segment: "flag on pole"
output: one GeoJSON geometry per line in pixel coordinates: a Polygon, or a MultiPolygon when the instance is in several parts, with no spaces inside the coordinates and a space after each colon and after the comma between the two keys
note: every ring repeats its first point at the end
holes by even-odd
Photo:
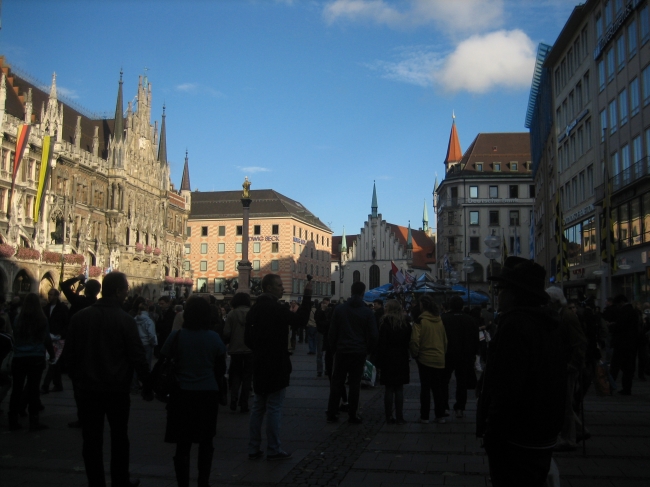
{"type": "Polygon", "coordinates": [[[603,214],[601,220],[601,230],[600,234],[601,238],[600,246],[601,250],[601,260],[609,265],[612,274],[617,271],[616,252],[616,248],[614,236],[614,223],[611,217],[611,197],[612,187],[609,178],[608,165],[606,162],[604,176],[605,188],[605,195],[603,203],[603,214]]]}
{"type": "Polygon", "coordinates": [[[42,208],[42,204],[44,197],[45,188],[50,174],[50,163],[52,151],[51,142],[52,144],[52,136],[45,136],[43,140],[42,149],[42,154],[38,187],[33,212],[34,210],[33,216],[34,222],[37,223],[40,217],[42,208]]]}
{"type": "Polygon", "coordinates": [[[391,266],[393,277],[393,283],[392,283],[395,289],[398,289],[400,286],[404,284],[405,278],[402,272],[397,267],[393,261],[391,261],[391,266]]]}
{"type": "Polygon", "coordinates": [[[535,220],[534,213],[535,212],[531,211],[530,233],[529,238],[529,258],[534,260],[535,256],[535,220]]]}
{"type": "Polygon", "coordinates": [[[556,263],[556,281],[569,280],[570,276],[568,257],[568,242],[564,233],[561,207],[561,203],[559,189],[556,192],[555,219],[555,239],[557,247],[556,263]]]}
{"type": "Polygon", "coordinates": [[[15,182],[19,167],[29,138],[29,134],[31,126],[28,124],[23,124],[18,129],[16,144],[15,148],[14,165],[12,171],[12,179],[11,188],[8,199],[7,217],[10,217],[13,193],[15,188],[15,182]]]}

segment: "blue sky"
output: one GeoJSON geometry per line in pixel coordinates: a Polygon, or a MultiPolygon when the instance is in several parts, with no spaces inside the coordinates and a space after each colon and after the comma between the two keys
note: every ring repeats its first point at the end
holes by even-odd
{"type": "Polygon", "coordinates": [[[167,110],[167,140],[174,184],[179,187],[186,148],[189,152],[192,189],[203,191],[239,189],[246,174],[252,181],[252,189],[272,188],[300,202],[332,228],[334,234],[358,232],[370,211],[373,180],[377,185],[379,211],[390,223],[420,227],[425,200],[433,223],[432,190],[436,173],[441,180],[453,110],[463,151],[479,132],[522,132],[538,42],[553,44],[577,0],[142,0],[6,0],[2,2],[0,49],[9,64],[48,84],[56,71],[58,91],[92,112],[114,112],[120,68],[124,70],[124,103],[136,95],[138,75],[146,73],[152,86],[154,114],[159,120],[164,102],[167,110]]]}

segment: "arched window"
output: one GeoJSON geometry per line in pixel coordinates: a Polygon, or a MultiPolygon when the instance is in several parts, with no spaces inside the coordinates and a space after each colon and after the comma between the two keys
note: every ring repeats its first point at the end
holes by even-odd
{"type": "Polygon", "coordinates": [[[353,273],[353,283],[359,282],[360,280],[360,272],[357,270],[356,269],[353,273]]]}
{"type": "Polygon", "coordinates": [[[380,271],[378,266],[376,265],[372,265],[369,270],[369,289],[373,289],[379,287],[380,283],[380,271]]]}

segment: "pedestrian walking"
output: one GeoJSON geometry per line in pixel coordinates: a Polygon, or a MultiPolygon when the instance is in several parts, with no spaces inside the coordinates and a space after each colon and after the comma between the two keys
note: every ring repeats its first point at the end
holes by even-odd
{"type": "Polygon", "coordinates": [[[167,408],[167,419],[165,435],[165,442],[177,444],[173,460],[178,487],[189,487],[190,467],[190,451],[193,443],[198,443],[198,487],[208,487],[214,451],[213,442],[216,432],[219,401],[219,383],[225,372],[225,359],[226,347],[217,333],[211,329],[210,314],[210,305],[203,297],[191,296],[186,303],[184,313],[184,329],[173,331],[161,349],[161,356],[166,357],[176,356],[176,366],[175,373],[179,386],[177,390],[171,391],[167,408]]]}
{"type": "Polygon", "coordinates": [[[379,327],[376,364],[380,371],[380,384],[385,386],[385,392],[384,405],[386,422],[390,424],[406,424],[403,412],[404,396],[403,392],[404,384],[409,384],[410,380],[409,353],[409,347],[411,335],[411,327],[404,317],[400,303],[396,300],[387,300],[379,327]],[[395,416],[393,416],[393,403],[395,411],[395,416]]]}
{"type": "Polygon", "coordinates": [[[330,298],[325,297],[316,308],[314,316],[317,330],[316,341],[317,376],[318,377],[322,377],[324,371],[323,354],[327,354],[326,349],[326,341],[329,330],[332,309],[330,307],[330,298]]]}
{"type": "Polygon", "coordinates": [[[338,420],[339,403],[347,376],[349,386],[348,409],[349,423],[358,424],[363,421],[357,414],[359,402],[361,380],[367,356],[374,351],[378,337],[378,333],[373,311],[364,304],[363,297],[366,288],[363,282],[359,281],[352,284],[351,291],[351,298],[334,309],[328,336],[328,346],[334,354],[334,360],[327,414],[327,422],[334,422],[338,420]]]}
{"type": "Polygon", "coordinates": [[[249,399],[253,370],[253,357],[251,349],[245,345],[245,333],[246,317],[251,307],[250,295],[246,293],[236,293],[231,302],[233,309],[227,316],[223,333],[225,338],[228,342],[227,349],[230,356],[230,366],[228,371],[231,394],[230,411],[236,411],[238,404],[242,413],[247,413],[249,409],[249,399]]]}
{"type": "Polygon", "coordinates": [[[13,386],[8,417],[10,430],[20,429],[19,416],[24,409],[24,400],[26,400],[29,413],[29,431],[37,431],[48,427],[39,421],[40,402],[39,397],[39,385],[46,362],[45,351],[49,353],[51,365],[54,361],[55,355],[49,331],[48,321],[41,307],[40,299],[37,294],[31,293],[26,296],[13,326],[14,350],[12,365],[13,386]]]}
{"type": "Polygon", "coordinates": [[[445,423],[448,415],[445,411],[445,356],[447,348],[447,338],[444,325],[440,316],[439,309],[430,296],[425,295],[420,298],[418,305],[419,313],[413,326],[410,343],[410,352],[417,363],[421,386],[420,395],[420,423],[429,423],[431,396],[433,394],[434,404],[434,423],[445,423]]]}
{"type": "Polygon", "coordinates": [[[262,280],[262,293],[248,312],[246,320],[245,343],[253,352],[253,378],[254,400],[250,418],[249,460],[263,458],[261,430],[264,418],[266,414],[267,452],[267,460],[281,460],[290,458],[291,454],[282,449],[280,438],[280,429],[282,410],[286,389],[289,385],[292,368],[288,346],[290,330],[304,326],[308,320],[311,305],[312,284],[309,280],[305,286],[301,304],[294,313],[278,301],[284,294],[282,278],[276,274],[266,274],[262,280]]]}
{"type": "Polygon", "coordinates": [[[567,378],[567,367],[570,351],[564,339],[557,314],[546,305],[549,297],[544,290],[546,271],[533,261],[513,256],[506,259],[500,275],[491,277],[499,289],[499,315],[497,319],[498,329],[489,347],[482,392],[479,398],[477,418],[477,436],[482,437],[488,457],[491,479],[493,487],[512,486],[542,487],[545,483],[551,464],[552,451],[563,423],[567,378]]]}
{"type": "Polygon", "coordinates": [[[314,301],[306,327],[306,340],[308,344],[308,355],[315,355],[317,350],[317,325],[315,319],[315,313],[319,305],[318,301],[314,301]]]}
{"type": "Polygon", "coordinates": [[[456,382],[456,401],[453,407],[456,418],[463,418],[467,401],[467,393],[470,383],[476,383],[476,376],[472,377],[477,356],[480,352],[479,345],[479,323],[470,316],[462,312],[463,302],[459,296],[454,296],[449,300],[450,312],[441,315],[448,342],[445,357],[445,407],[449,410],[449,385],[452,374],[455,374],[456,382]]]}
{"type": "Polygon", "coordinates": [[[92,305],[76,313],[71,320],[64,355],[70,368],[82,430],[84,464],[89,487],[105,487],[103,448],[103,437],[105,417],[109,423],[111,438],[111,486],[116,487],[138,486],[139,480],[130,480],[129,465],[130,451],[128,433],[128,425],[130,406],[130,387],[134,369],[143,385],[142,398],[148,401],[154,400],[148,379],[150,371],[145,352],[134,318],[121,308],[130,290],[126,274],[114,271],[104,276],[102,298],[92,305]]]}
{"type": "Polygon", "coordinates": [[[53,346],[55,350],[55,356],[45,375],[41,388],[41,394],[48,394],[50,391],[50,384],[53,383],[53,391],[58,392],[63,391],[61,375],[61,365],[62,361],[58,359],[61,355],[65,342],[69,318],[69,311],[67,306],[60,301],[60,293],[56,288],[51,288],[48,292],[48,303],[42,308],[48,320],[49,332],[53,342],[53,346]]]}

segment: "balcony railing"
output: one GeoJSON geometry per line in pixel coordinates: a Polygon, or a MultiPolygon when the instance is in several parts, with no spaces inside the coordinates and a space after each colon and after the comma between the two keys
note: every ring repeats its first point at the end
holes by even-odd
{"type": "MultiPolygon", "coordinates": [[[[612,184],[612,192],[615,193],[629,186],[637,183],[642,179],[650,175],[650,157],[644,157],[629,167],[624,169],[620,172],[609,179],[612,184]]],[[[605,185],[601,184],[594,189],[594,198],[595,204],[600,205],[605,197],[605,185]]]]}

